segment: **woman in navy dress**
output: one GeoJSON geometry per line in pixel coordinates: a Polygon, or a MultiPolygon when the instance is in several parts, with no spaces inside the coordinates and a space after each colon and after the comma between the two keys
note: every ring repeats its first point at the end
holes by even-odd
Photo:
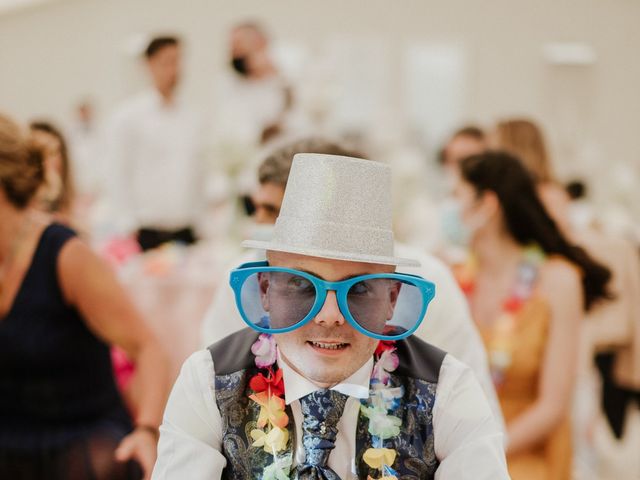
{"type": "Polygon", "coordinates": [[[43,156],[33,147],[27,131],[5,116],[0,115],[0,479],[64,480],[149,478],[155,461],[157,436],[169,383],[166,357],[108,266],[77,238],[74,231],[29,208],[34,195],[44,180],[43,156]],[[136,362],[142,394],[133,420],[126,410],[114,382],[109,350],[111,344],[120,346],[136,362]]]}

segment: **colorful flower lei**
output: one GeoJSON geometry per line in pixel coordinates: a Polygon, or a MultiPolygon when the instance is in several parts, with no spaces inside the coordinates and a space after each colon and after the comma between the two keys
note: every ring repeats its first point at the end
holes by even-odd
{"type": "Polygon", "coordinates": [[[251,348],[252,353],[256,356],[255,361],[257,368],[266,369],[267,376],[260,372],[251,378],[249,385],[254,392],[249,398],[261,406],[256,429],[251,430],[250,435],[254,441],[251,446],[262,447],[264,451],[273,455],[275,462],[264,470],[263,480],[286,480],[292,463],[291,455],[285,455],[279,456],[278,453],[286,449],[289,439],[289,434],[286,427],[289,421],[288,415],[285,413],[284,386],[282,375],[282,371],[273,367],[276,362],[277,356],[276,342],[270,334],[261,334],[251,348]]]}
{"type": "MultiPolygon", "coordinates": [[[[389,414],[393,409],[397,408],[404,393],[402,387],[389,388],[390,372],[396,370],[399,364],[399,359],[396,353],[395,341],[380,341],[375,352],[376,360],[372,373],[369,399],[362,402],[361,409],[362,414],[369,419],[368,430],[372,437],[373,447],[366,450],[363,455],[363,459],[371,468],[380,470],[382,480],[397,480],[398,474],[392,467],[397,455],[395,450],[384,447],[384,441],[399,435],[402,422],[400,418],[389,414]]],[[[368,480],[374,480],[369,475],[368,480]]]]}
{"type": "MultiPolygon", "coordinates": [[[[533,293],[539,267],[546,257],[544,251],[537,245],[533,244],[524,248],[522,260],[518,266],[518,270],[515,282],[509,296],[502,302],[502,312],[491,328],[490,336],[487,346],[491,374],[494,385],[497,389],[501,388],[505,380],[506,372],[511,365],[514,350],[513,335],[517,325],[517,316],[527,301],[533,293]]],[[[467,297],[471,296],[475,289],[476,277],[479,269],[476,258],[470,254],[465,264],[454,267],[454,274],[459,285],[467,297]]]]}
{"type": "MultiPolygon", "coordinates": [[[[255,361],[257,367],[266,371],[266,376],[261,371],[251,378],[249,386],[255,393],[248,397],[261,406],[256,428],[250,432],[253,447],[263,448],[265,452],[273,454],[274,462],[264,469],[262,480],[288,480],[292,464],[292,453],[279,454],[288,448],[289,438],[287,427],[290,417],[285,413],[284,386],[281,369],[274,368],[277,358],[276,340],[269,334],[261,334],[251,348],[252,353],[256,356],[255,361]]],[[[381,474],[380,480],[397,480],[398,474],[392,467],[397,455],[395,450],[384,447],[384,441],[400,434],[401,418],[389,415],[389,411],[397,407],[404,393],[402,387],[388,388],[389,374],[398,367],[399,363],[394,341],[380,341],[375,352],[376,359],[371,378],[371,387],[369,399],[362,401],[361,413],[369,419],[369,432],[372,436],[373,447],[364,452],[363,459],[371,468],[380,470],[381,474]]],[[[368,480],[374,480],[369,475],[368,480]]]]}

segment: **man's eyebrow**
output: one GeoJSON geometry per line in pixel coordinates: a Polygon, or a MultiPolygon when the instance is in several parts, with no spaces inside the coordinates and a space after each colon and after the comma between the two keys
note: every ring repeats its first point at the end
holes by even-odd
{"type": "MultiPolygon", "coordinates": [[[[336,281],[342,281],[347,280],[361,276],[366,275],[372,274],[374,272],[363,272],[361,273],[354,274],[352,275],[348,275],[343,277],[336,281]]],[[[316,273],[315,272],[300,268],[297,268],[297,270],[304,272],[313,276],[321,279],[326,281],[328,281],[316,273]]]]}

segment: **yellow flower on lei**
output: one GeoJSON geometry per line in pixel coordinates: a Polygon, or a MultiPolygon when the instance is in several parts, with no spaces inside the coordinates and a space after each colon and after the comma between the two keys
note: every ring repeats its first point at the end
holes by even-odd
{"type": "Polygon", "coordinates": [[[254,441],[252,446],[257,447],[263,447],[264,451],[272,454],[284,450],[288,444],[289,434],[287,430],[282,428],[274,427],[267,433],[259,429],[253,429],[250,434],[254,441]]]}
{"type": "Polygon", "coordinates": [[[285,408],[285,400],[271,394],[270,396],[266,391],[251,395],[249,398],[258,403],[261,407],[257,424],[258,427],[262,428],[266,426],[268,421],[270,423],[275,427],[284,428],[287,424],[289,420],[287,415],[284,410],[285,408]]]}
{"type": "Polygon", "coordinates": [[[395,460],[396,456],[396,451],[391,449],[385,448],[368,448],[363,455],[363,459],[368,466],[375,469],[381,469],[385,466],[392,466],[395,460]]]}

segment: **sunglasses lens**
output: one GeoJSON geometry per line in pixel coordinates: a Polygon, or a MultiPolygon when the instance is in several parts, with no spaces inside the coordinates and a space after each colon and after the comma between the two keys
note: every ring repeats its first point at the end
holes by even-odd
{"type": "Polygon", "coordinates": [[[392,336],[401,335],[413,329],[421,320],[424,307],[424,300],[421,290],[411,283],[392,278],[375,278],[361,281],[351,286],[346,297],[349,311],[357,323],[367,331],[379,335],[392,336]]]}
{"type": "Polygon", "coordinates": [[[316,289],[312,282],[302,276],[286,272],[267,271],[254,273],[245,280],[240,293],[240,303],[246,319],[255,325],[265,329],[282,329],[290,327],[304,319],[311,310],[316,298],[316,289]]]}

